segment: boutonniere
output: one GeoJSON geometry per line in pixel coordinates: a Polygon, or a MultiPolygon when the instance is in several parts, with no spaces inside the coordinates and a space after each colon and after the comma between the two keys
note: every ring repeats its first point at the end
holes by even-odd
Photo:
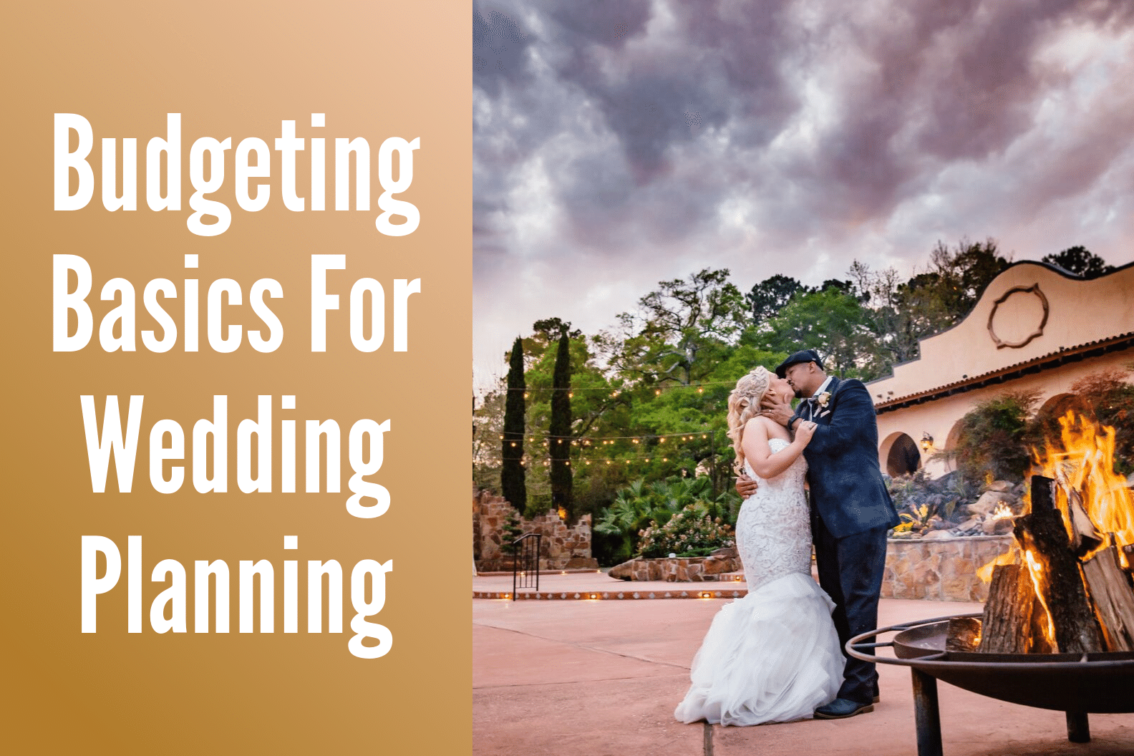
{"type": "Polygon", "coordinates": [[[817,402],[821,407],[826,408],[830,400],[831,395],[829,391],[821,393],[817,398],[817,402]]]}

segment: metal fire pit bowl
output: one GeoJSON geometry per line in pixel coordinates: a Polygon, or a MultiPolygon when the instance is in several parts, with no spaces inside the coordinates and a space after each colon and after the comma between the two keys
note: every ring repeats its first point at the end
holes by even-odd
{"type": "Polygon", "coordinates": [[[1078,742],[1090,741],[1088,713],[1134,713],[1134,653],[1050,654],[992,654],[945,652],[949,620],[956,618],[981,618],[981,613],[925,620],[882,628],[859,635],[847,642],[846,649],[851,656],[863,660],[910,667],[913,679],[919,756],[943,756],[936,683],[938,679],[966,690],[1015,704],[1066,712],[1069,741],[1078,742]],[[877,657],[864,652],[881,647],[892,647],[897,658],[877,657]],[[893,640],[881,642],[873,641],[878,635],[897,632],[893,640]]]}

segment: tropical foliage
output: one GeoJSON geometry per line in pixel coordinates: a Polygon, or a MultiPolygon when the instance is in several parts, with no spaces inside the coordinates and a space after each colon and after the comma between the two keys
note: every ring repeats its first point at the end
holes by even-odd
{"type": "MultiPolygon", "coordinates": [[[[685,478],[677,477],[650,483],[640,478],[618,491],[613,502],[596,522],[593,528],[596,532],[616,539],[612,556],[621,559],[628,558],[641,550],[640,540],[646,531],[657,532],[681,512],[693,511],[725,526],[734,526],[739,506],[739,497],[730,490],[714,494],[709,477],[685,478]]],[[[689,525],[692,521],[683,517],[682,521],[689,525]]]]}

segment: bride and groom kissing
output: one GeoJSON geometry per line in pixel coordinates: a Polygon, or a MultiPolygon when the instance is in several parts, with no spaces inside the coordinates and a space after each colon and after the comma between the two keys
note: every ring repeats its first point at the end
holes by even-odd
{"type": "Polygon", "coordinates": [[[851,637],[875,628],[885,559],[887,530],[900,522],[882,477],[877,456],[877,428],[874,407],[863,382],[828,376],[816,351],[804,350],[791,355],[771,373],[761,366],[740,379],[728,399],[728,431],[736,452],[737,490],[744,499],[736,525],[736,542],[748,589],[747,596],[724,606],[715,617],[692,663],[690,689],[674,713],[678,720],[740,726],[811,718],[838,719],[872,711],[878,697],[876,665],[847,657],[842,648],[851,637]],[[820,584],[811,579],[812,543],[820,584]],[[793,413],[790,403],[793,395],[802,400],[793,413]]]}

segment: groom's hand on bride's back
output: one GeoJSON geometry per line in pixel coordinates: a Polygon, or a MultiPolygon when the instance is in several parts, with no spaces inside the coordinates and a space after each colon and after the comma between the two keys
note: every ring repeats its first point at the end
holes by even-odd
{"type": "Polygon", "coordinates": [[[735,488],[738,494],[745,499],[755,494],[759,486],[756,481],[742,473],[737,479],[735,488]]]}

